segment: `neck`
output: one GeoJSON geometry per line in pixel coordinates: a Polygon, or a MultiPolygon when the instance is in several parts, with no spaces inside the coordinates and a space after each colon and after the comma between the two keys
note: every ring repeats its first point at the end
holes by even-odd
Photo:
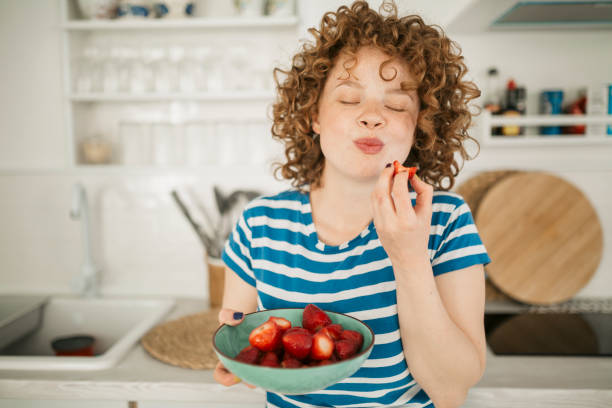
{"type": "Polygon", "coordinates": [[[321,186],[311,191],[310,195],[313,214],[316,223],[318,222],[336,226],[340,229],[353,229],[359,231],[366,227],[372,219],[370,197],[376,183],[376,178],[363,181],[345,177],[341,174],[324,170],[322,175],[321,186]]]}

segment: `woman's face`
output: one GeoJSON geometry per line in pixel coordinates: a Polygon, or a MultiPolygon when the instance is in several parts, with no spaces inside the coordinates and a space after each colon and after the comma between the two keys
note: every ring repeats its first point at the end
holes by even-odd
{"type": "Polygon", "coordinates": [[[397,160],[402,163],[407,158],[414,140],[414,136],[419,110],[419,102],[416,90],[402,90],[400,84],[404,82],[414,82],[406,65],[397,60],[387,63],[382,71],[382,77],[395,79],[388,81],[381,78],[380,71],[381,64],[389,59],[388,55],[373,47],[362,47],[356,54],[357,61],[349,62],[350,73],[344,66],[352,58],[342,53],[329,74],[319,101],[317,114],[312,123],[313,130],[320,135],[320,142],[325,161],[325,172],[336,172],[344,176],[363,181],[377,178],[385,164],[397,160]]]}

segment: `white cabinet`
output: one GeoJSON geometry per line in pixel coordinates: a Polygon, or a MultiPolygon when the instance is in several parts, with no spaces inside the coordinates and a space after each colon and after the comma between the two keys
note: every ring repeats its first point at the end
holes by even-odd
{"type": "MultiPolygon", "coordinates": [[[[70,166],[82,169],[110,169],[175,167],[197,169],[232,165],[261,166],[279,157],[282,147],[271,139],[269,111],[274,99],[273,67],[288,66],[290,54],[297,43],[298,17],[243,17],[239,16],[193,17],[179,19],[105,20],[90,20],[81,18],[76,0],[60,0],[62,7],[64,102],[70,166]]],[[[196,9],[205,3],[196,0],[196,9]]]]}

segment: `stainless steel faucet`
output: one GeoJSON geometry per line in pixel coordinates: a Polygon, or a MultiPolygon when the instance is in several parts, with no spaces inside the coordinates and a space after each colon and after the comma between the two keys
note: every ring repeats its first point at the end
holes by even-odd
{"type": "Polygon", "coordinates": [[[76,183],[73,188],[73,194],[72,207],[70,213],[71,218],[75,220],[81,220],[84,255],[83,263],[81,267],[81,273],[73,279],[72,283],[73,289],[82,296],[89,297],[99,296],[99,287],[100,271],[93,261],[91,247],[91,233],[90,226],[89,209],[86,190],[81,183],[76,183]]]}

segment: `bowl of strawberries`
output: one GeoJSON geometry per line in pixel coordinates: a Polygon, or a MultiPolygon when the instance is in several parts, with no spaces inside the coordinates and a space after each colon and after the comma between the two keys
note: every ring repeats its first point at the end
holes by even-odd
{"type": "Polygon", "coordinates": [[[363,322],[345,314],[322,310],[312,303],[303,308],[270,309],[247,314],[242,322],[236,326],[223,325],[217,329],[213,337],[213,347],[219,359],[226,368],[247,383],[278,393],[292,395],[304,394],[326,388],[355,373],[369,356],[374,345],[374,332],[363,322]]]}

